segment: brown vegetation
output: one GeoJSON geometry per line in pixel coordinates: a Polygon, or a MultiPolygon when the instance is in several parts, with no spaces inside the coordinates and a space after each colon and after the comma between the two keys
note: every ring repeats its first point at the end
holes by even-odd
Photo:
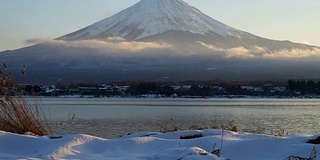
{"type": "MultiPolygon", "coordinates": [[[[0,130],[14,133],[23,134],[27,132],[31,132],[37,135],[45,135],[52,134],[52,129],[48,120],[44,112],[36,98],[32,99],[34,104],[31,105],[22,95],[15,95],[14,90],[16,86],[14,82],[12,73],[9,70],[7,64],[3,64],[3,69],[0,69],[0,96],[1,94],[0,103],[0,130]]],[[[26,65],[24,65],[24,69],[20,72],[23,76],[25,75],[26,65]]]]}
{"type": "Polygon", "coordinates": [[[317,160],[317,154],[316,147],[314,146],[311,152],[309,157],[308,158],[297,156],[290,156],[284,160],[317,160]]]}

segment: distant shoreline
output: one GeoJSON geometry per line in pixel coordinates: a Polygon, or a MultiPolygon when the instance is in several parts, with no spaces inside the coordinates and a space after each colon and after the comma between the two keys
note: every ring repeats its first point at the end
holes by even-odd
{"type": "MultiPolygon", "coordinates": [[[[109,97],[105,96],[101,96],[81,95],[65,95],[63,96],[25,96],[25,98],[74,98],[83,99],[87,98],[92,99],[320,99],[320,95],[318,96],[302,96],[296,97],[268,96],[250,96],[242,95],[244,96],[235,95],[215,96],[211,97],[193,96],[174,97],[156,96],[111,96],[109,97]]],[[[1,99],[1,95],[0,97],[1,99]]]]}

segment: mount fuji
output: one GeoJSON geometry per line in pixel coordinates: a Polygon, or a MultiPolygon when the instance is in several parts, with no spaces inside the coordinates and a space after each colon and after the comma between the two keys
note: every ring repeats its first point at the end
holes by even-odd
{"type": "Polygon", "coordinates": [[[103,20],[90,26],[65,36],[60,39],[69,40],[94,39],[103,39],[107,37],[122,37],[131,40],[141,40],[144,38],[161,34],[171,31],[183,31],[201,35],[212,34],[217,34],[223,37],[241,37],[245,36],[254,38],[254,36],[228,26],[209,17],[197,9],[180,0],[143,0],[131,7],[109,18],[103,20]]]}
{"type": "Polygon", "coordinates": [[[181,0],[141,0],[141,1],[113,16],[74,32],[52,40],[35,39],[30,41],[36,45],[12,51],[7,51],[0,53],[0,62],[6,63],[12,66],[12,70],[18,72],[23,64],[27,64],[29,69],[28,73],[35,78],[34,83],[53,83],[59,80],[69,83],[84,82],[104,82],[130,80],[201,80],[218,79],[239,80],[305,78],[320,78],[316,73],[317,69],[320,65],[316,63],[320,54],[319,47],[285,41],[270,40],[226,25],[206,15],[196,8],[181,0]]]}
{"type": "Polygon", "coordinates": [[[117,14],[73,33],[64,36],[58,39],[69,41],[95,39],[103,40],[109,37],[121,37],[127,40],[159,42],[165,42],[169,44],[174,44],[175,47],[187,48],[191,50],[195,50],[199,44],[194,42],[202,42],[206,44],[214,44],[218,47],[229,48],[241,46],[247,48],[251,48],[255,46],[261,46],[273,50],[280,50],[284,48],[289,49],[297,48],[302,49],[311,49],[313,48],[302,44],[294,44],[287,41],[273,41],[259,37],[249,33],[228,26],[206,15],[196,8],[181,0],[141,0],[141,1],[117,14]]]}

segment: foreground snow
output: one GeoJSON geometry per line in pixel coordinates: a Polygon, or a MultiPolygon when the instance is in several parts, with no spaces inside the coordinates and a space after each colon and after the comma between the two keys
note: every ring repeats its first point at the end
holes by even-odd
{"type": "MultiPolygon", "coordinates": [[[[201,131],[182,131],[167,133],[139,133],[112,140],[95,137],[88,135],[66,135],[53,139],[49,137],[37,137],[29,135],[19,135],[0,131],[0,159],[31,159],[29,160],[46,159],[54,160],[71,159],[100,160],[106,159],[115,160],[171,160],[224,160],[210,153],[215,145],[215,149],[220,149],[221,139],[223,137],[223,146],[221,152],[221,156],[232,160],[282,160],[289,156],[294,155],[304,157],[309,157],[311,151],[314,145],[305,143],[307,140],[316,138],[318,136],[302,136],[292,135],[285,137],[278,137],[254,134],[229,132],[225,131],[222,137],[221,130],[203,130],[201,131]],[[199,137],[194,139],[181,139],[181,137],[189,137],[191,136],[199,137]]],[[[320,150],[319,144],[316,149],[320,150]]]]}

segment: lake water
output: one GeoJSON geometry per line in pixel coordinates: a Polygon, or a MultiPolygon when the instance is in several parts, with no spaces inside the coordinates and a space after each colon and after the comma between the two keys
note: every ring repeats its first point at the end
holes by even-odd
{"type": "Polygon", "coordinates": [[[221,124],[227,125],[232,120],[239,130],[243,129],[256,130],[257,127],[264,128],[266,133],[276,133],[280,130],[290,133],[301,134],[320,134],[320,100],[316,99],[133,99],[111,98],[41,98],[41,103],[46,110],[50,110],[51,118],[55,132],[58,134],[76,134],[81,133],[93,135],[105,138],[115,138],[130,133],[134,133],[144,131],[160,131],[163,127],[167,128],[171,128],[172,118],[175,125],[182,129],[187,129],[191,126],[195,125],[199,127],[221,126],[221,124]]]}

